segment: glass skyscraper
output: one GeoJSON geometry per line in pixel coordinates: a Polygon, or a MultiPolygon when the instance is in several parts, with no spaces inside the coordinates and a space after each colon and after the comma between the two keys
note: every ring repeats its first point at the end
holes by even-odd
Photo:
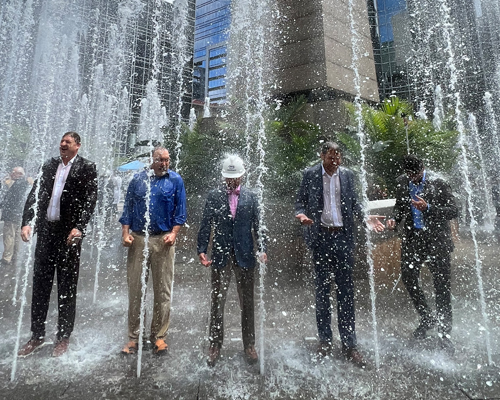
{"type": "Polygon", "coordinates": [[[227,66],[226,62],[227,50],[227,42],[230,25],[230,0],[196,0],[195,25],[194,54],[193,93],[193,100],[203,102],[209,96],[211,104],[223,104],[226,99],[226,78],[227,66]]]}

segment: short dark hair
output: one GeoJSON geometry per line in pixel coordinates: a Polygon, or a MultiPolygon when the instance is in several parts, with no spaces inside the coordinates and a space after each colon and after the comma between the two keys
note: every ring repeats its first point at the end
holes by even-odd
{"type": "Polygon", "coordinates": [[[79,134],[73,131],[69,131],[71,132],[67,132],[61,137],[63,138],[67,136],[69,136],[73,138],[76,144],[81,144],[81,138],[79,134]]]}
{"type": "Polygon", "coordinates": [[[420,172],[424,168],[424,164],[423,161],[416,156],[412,154],[409,154],[404,157],[403,162],[403,167],[406,173],[407,172],[416,173],[420,172]]]}
{"type": "Polygon", "coordinates": [[[155,153],[159,151],[161,152],[166,151],[168,152],[168,149],[164,148],[166,147],[160,146],[155,146],[151,151],[151,157],[153,157],[155,153]]]}
{"type": "Polygon", "coordinates": [[[330,141],[326,141],[328,142],[323,143],[320,150],[321,154],[325,154],[329,152],[331,150],[335,150],[335,151],[340,153],[341,152],[340,147],[337,143],[330,141]]]}

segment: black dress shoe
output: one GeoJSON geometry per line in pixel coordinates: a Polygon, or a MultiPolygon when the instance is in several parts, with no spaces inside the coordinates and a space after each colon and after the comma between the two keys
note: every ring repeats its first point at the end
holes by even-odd
{"type": "Polygon", "coordinates": [[[430,316],[422,318],[419,325],[413,333],[413,337],[420,340],[425,339],[427,335],[427,331],[435,327],[437,323],[438,322],[436,318],[432,316],[430,316]]]}
{"type": "Polygon", "coordinates": [[[330,342],[324,341],[320,341],[317,348],[316,353],[317,356],[320,357],[326,357],[326,356],[331,354],[332,350],[332,346],[330,342]]]}
{"type": "Polygon", "coordinates": [[[366,367],[366,363],[363,358],[359,351],[354,347],[349,347],[351,348],[343,348],[342,352],[346,360],[349,361],[356,366],[360,368],[364,368],[366,367]]]}
{"type": "Polygon", "coordinates": [[[449,337],[449,335],[443,334],[440,338],[440,345],[441,349],[445,351],[448,355],[453,356],[455,352],[455,348],[452,342],[449,337]]]}

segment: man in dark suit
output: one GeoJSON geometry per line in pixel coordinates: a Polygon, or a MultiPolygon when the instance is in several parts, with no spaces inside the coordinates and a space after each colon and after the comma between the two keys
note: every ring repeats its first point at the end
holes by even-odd
{"type": "MultiPolygon", "coordinates": [[[[254,291],[254,275],[255,259],[253,234],[259,235],[259,206],[256,194],[241,185],[242,178],[245,172],[243,161],[237,156],[229,156],[223,162],[222,175],[225,179],[225,186],[211,191],[207,199],[199,232],[197,249],[200,261],[206,267],[212,266],[211,318],[210,327],[210,346],[207,362],[209,366],[214,366],[219,356],[224,337],[223,316],[226,297],[232,270],[235,275],[241,310],[242,336],[245,355],[249,363],[257,363],[258,357],[255,348],[254,305],[253,295],[254,291]],[[212,230],[213,228],[212,251],[212,261],[208,260],[207,251],[212,230]]],[[[263,240],[259,240],[261,262],[267,262],[263,240]]]]}
{"type": "MultiPolygon", "coordinates": [[[[353,172],[346,168],[340,166],[342,158],[339,146],[332,142],[327,142],[322,146],[320,155],[322,162],[304,171],[296,202],[296,217],[305,227],[305,237],[306,243],[312,251],[315,264],[316,312],[317,327],[320,340],[317,351],[319,358],[331,353],[333,336],[331,328],[331,312],[330,295],[333,280],[336,284],[338,321],[338,327],[344,356],[358,366],[363,367],[365,363],[357,348],[357,342],[355,330],[354,288],[352,275],[354,260],[353,254],[355,245],[354,236],[355,219],[363,222],[363,213],[355,189],[355,178],[353,172]]],[[[382,231],[385,226],[374,216],[370,216],[367,221],[371,229],[382,231]]]]}
{"type": "Polygon", "coordinates": [[[453,346],[450,340],[450,334],[452,327],[452,322],[450,265],[451,253],[454,247],[451,235],[450,220],[458,217],[458,209],[448,183],[425,170],[423,162],[414,155],[407,155],[403,163],[405,174],[397,178],[396,203],[394,209],[394,218],[387,221],[388,229],[394,229],[398,224],[402,225],[401,262],[402,280],[409,294],[420,317],[420,324],[414,332],[414,337],[420,339],[426,337],[426,332],[437,324],[442,347],[449,352],[453,352],[453,346]],[[436,299],[437,319],[431,312],[419,283],[420,270],[425,261],[433,277],[436,299]]]}
{"type": "Polygon", "coordinates": [[[26,202],[23,215],[21,237],[25,242],[30,241],[33,226],[38,236],[36,245],[33,278],[33,290],[31,316],[31,338],[18,352],[18,356],[27,356],[44,344],[46,331],[45,324],[55,272],[57,274],[58,306],[59,313],[57,326],[58,330],[55,346],[52,355],[58,358],[68,350],[70,336],[74,326],[81,246],[81,240],[95,207],[97,196],[97,176],[95,164],[77,154],[81,144],[80,136],[74,132],[66,132],[60,142],[60,157],[51,158],[43,165],[40,178],[35,182],[26,202]]]}

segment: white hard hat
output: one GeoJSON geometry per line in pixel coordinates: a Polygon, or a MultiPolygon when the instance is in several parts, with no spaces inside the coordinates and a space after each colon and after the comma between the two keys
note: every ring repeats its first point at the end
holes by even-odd
{"type": "Polygon", "coordinates": [[[245,170],[243,160],[238,156],[234,155],[230,155],[223,160],[222,165],[222,176],[225,178],[238,178],[245,174],[245,170]]]}

